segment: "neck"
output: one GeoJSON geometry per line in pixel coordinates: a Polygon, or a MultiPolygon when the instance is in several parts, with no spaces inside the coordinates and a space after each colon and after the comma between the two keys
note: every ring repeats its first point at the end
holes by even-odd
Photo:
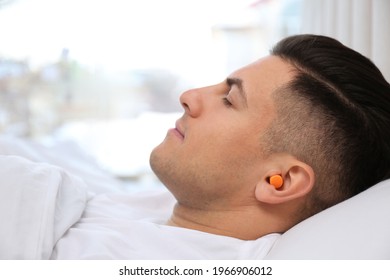
{"type": "Polygon", "coordinates": [[[167,223],[168,225],[197,230],[213,234],[228,236],[244,240],[254,240],[270,233],[278,232],[279,224],[273,220],[276,216],[274,215],[267,215],[259,207],[251,206],[242,207],[237,209],[221,210],[202,210],[185,207],[179,203],[177,203],[170,218],[167,223]]]}

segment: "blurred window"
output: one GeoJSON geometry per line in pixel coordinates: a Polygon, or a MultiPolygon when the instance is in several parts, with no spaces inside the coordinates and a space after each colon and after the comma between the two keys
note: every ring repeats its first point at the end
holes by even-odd
{"type": "MultiPolygon", "coordinates": [[[[131,0],[0,0],[0,133],[36,139],[43,139],[55,135],[83,142],[108,138],[91,136],[98,131],[91,123],[96,124],[102,134],[116,126],[123,136],[123,128],[117,125],[118,121],[143,119],[153,123],[159,123],[159,128],[149,128],[158,132],[165,125],[150,118],[158,113],[165,114],[180,112],[179,95],[186,89],[218,82],[232,71],[266,54],[272,45],[281,37],[299,32],[300,0],[131,0]]],[[[120,162],[117,158],[106,152],[102,147],[111,143],[96,143],[94,153],[98,153],[103,161],[120,162]]],[[[95,145],[84,145],[90,149],[95,145]]],[[[110,141],[119,137],[113,136],[110,141]]]]}

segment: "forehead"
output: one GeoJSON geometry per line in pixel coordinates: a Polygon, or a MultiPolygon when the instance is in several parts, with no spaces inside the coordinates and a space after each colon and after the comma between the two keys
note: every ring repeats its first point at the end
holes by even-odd
{"type": "Polygon", "coordinates": [[[270,55],[260,59],[232,73],[229,77],[234,77],[238,78],[242,80],[244,88],[249,96],[252,93],[258,93],[265,97],[271,94],[274,90],[288,82],[293,78],[294,74],[294,67],[287,62],[283,60],[279,57],[270,55]]]}

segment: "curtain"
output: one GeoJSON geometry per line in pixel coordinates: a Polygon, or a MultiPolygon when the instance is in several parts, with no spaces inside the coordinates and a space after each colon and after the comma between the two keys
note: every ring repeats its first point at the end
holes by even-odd
{"type": "Polygon", "coordinates": [[[361,53],[369,58],[377,65],[384,75],[389,83],[390,79],[390,0],[303,0],[302,33],[311,33],[325,35],[336,38],[346,45],[361,53]]]}

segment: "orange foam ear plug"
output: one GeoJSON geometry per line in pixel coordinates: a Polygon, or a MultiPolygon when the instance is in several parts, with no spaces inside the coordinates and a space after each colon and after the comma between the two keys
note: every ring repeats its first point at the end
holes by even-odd
{"type": "Polygon", "coordinates": [[[280,188],[283,184],[283,178],[279,175],[275,175],[271,176],[269,180],[271,185],[273,185],[276,189],[280,188]]]}

